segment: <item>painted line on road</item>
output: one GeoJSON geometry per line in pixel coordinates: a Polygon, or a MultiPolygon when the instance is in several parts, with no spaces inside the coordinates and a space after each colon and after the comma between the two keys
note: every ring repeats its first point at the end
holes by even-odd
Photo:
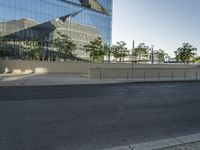
{"type": "Polygon", "coordinates": [[[167,148],[176,146],[186,144],[197,142],[199,142],[200,140],[200,134],[195,134],[191,135],[178,137],[162,140],[155,141],[143,143],[135,144],[126,146],[116,147],[108,149],[103,149],[106,150],[153,150],[167,148]]]}

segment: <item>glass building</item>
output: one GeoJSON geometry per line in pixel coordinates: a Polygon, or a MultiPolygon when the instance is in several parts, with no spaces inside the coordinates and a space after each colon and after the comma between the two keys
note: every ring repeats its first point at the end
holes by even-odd
{"type": "Polygon", "coordinates": [[[61,35],[68,35],[77,46],[75,52],[77,57],[83,58],[87,58],[89,56],[83,51],[83,46],[87,44],[92,40],[98,37],[101,37],[106,45],[110,46],[112,39],[112,0],[0,0],[0,57],[21,58],[24,54],[25,49],[29,49],[27,47],[40,45],[42,51],[42,55],[49,55],[46,57],[55,57],[56,49],[53,44],[54,39],[58,38],[61,35]],[[37,43],[32,42],[37,40],[37,43]],[[26,44],[31,41],[32,43],[26,44]]]}

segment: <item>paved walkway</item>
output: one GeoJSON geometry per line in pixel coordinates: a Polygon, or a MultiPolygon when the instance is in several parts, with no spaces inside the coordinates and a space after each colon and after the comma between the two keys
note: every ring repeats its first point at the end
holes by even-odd
{"type": "MultiPolygon", "coordinates": [[[[104,84],[117,83],[136,82],[156,82],[161,81],[161,79],[159,81],[157,78],[147,79],[141,78],[132,80],[130,79],[101,79],[103,80],[97,79],[89,79],[87,75],[83,74],[0,74],[0,86],[39,86],[62,85],[71,85],[90,84],[104,84]]],[[[173,81],[183,81],[183,79],[181,78],[179,79],[173,79],[173,81]]],[[[163,82],[164,81],[172,81],[171,79],[165,78],[167,79],[162,79],[163,82]]]]}
{"type": "Polygon", "coordinates": [[[99,84],[112,83],[116,83],[127,82],[127,80],[125,79],[116,79],[100,80],[90,79],[86,76],[88,75],[78,74],[0,74],[0,86],[35,86],[54,85],[66,85],[85,84],[99,84]]]}

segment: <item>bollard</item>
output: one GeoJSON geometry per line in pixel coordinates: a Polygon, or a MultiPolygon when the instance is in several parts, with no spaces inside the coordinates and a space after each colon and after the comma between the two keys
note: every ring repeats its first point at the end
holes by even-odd
{"type": "Polygon", "coordinates": [[[144,72],[144,82],[146,79],[146,72],[144,72]]]}
{"type": "Polygon", "coordinates": [[[172,82],[174,79],[174,73],[172,71],[172,82]]]}

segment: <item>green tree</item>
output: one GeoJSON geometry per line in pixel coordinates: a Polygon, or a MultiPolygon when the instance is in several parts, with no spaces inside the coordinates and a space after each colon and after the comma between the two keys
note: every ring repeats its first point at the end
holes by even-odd
{"type": "Polygon", "coordinates": [[[197,56],[199,57],[194,58],[193,62],[196,63],[200,64],[200,56],[197,56]]]}
{"type": "Polygon", "coordinates": [[[106,44],[104,44],[104,48],[105,56],[106,54],[108,58],[108,62],[110,62],[111,52],[112,54],[111,48],[112,47],[110,47],[106,44]]]}
{"type": "Polygon", "coordinates": [[[3,40],[0,36],[0,58],[4,58],[5,56],[5,51],[3,47],[4,47],[3,44],[4,46],[3,40]]]}
{"type": "Polygon", "coordinates": [[[84,46],[86,52],[89,53],[90,57],[91,60],[92,58],[92,61],[103,61],[104,59],[104,57],[106,54],[104,47],[104,45],[102,39],[99,37],[91,41],[90,42],[89,44],[84,46]]]}
{"type": "Polygon", "coordinates": [[[74,55],[73,53],[76,47],[76,45],[71,39],[69,36],[61,34],[59,34],[59,38],[56,38],[53,42],[54,47],[57,48],[59,54],[59,58],[65,58],[66,56],[70,58],[74,55]]]}
{"type": "Polygon", "coordinates": [[[163,50],[159,49],[158,51],[155,51],[154,55],[155,55],[159,62],[164,62],[165,60],[165,56],[167,55],[163,50]]]}
{"type": "Polygon", "coordinates": [[[183,43],[183,46],[178,48],[175,52],[176,58],[178,62],[181,61],[184,63],[189,63],[191,60],[192,62],[192,60],[196,54],[197,48],[194,47],[188,43],[183,43]]]}
{"type": "Polygon", "coordinates": [[[1,37],[0,40],[0,57],[3,58],[7,57],[11,57],[11,49],[12,49],[11,45],[10,45],[8,40],[4,38],[1,37]]]}
{"type": "Polygon", "coordinates": [[[114,44],[112,47],[112,53],[115,58],[120,60],[121,63],[122,59],[123,61],[125,57],[129,55],[129,52],[126,47],[127,44],[123,41],[119,41],[121,42],[117,42],[115,46],[114,44]]]}
{"type": "Polygon", "coordinates": [[[138,45],[139,46],[135,48],[133,52],[133,56],[137,59],[135,60],[141,60],[142,58],[143,57],[147,59],[148,57],[148,53],[149,47],[144,44],[146,43],[141,43],[138,45]]]}
{"type": "Polygon", "coordinates": [[[24,41],[22,45],[21,46],[24,50],[23,52],[25,56],[26,57],[36,60],[40,60],[41,54],[41,45],[37,40],[33,40],[31,41],[24,41]]]}

